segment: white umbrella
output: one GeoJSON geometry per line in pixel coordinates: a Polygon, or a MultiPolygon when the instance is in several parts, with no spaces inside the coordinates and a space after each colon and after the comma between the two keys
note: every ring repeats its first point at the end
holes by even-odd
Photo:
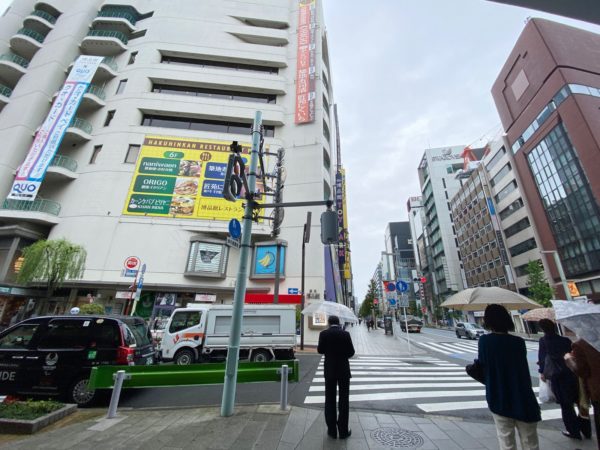
{"type": "Polygon", "coordinates": [[[492,304],[500,304],[509,310],[542,308],[539,304],[522,295],[512,291],[498,287],[478,287],[474,288],[469,288],[459,292],[451,296],[439,306],[453,309],[467,311],[477,311],[484,310],[487,305],[492,304]]]}
{"type": "Polygon", "coordinates": [[[346,322],[359,322],[354,312],[349,308],[342,304],[330,301],[318,301],[310,304],[301,311],[302,314],[307,315],[317,313],[323,313],[328,316],[334,315],[339,317],[341,323],[346,322]]]}
{"type": "Polygon", "coordinates": [[[551,302],[554,308],[557,321],[577,334],[581,338],[585,340],[597,350],[600,351],[600,305],[576,301],[570,301],[552,300],[551,302]]]}

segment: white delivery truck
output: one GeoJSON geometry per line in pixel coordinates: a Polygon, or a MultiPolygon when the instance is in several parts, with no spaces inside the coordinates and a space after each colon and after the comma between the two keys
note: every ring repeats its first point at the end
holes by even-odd
{"type": "MultiPolygon", "coordinates": [[[[164,361],[173,361],[181,366],[197,362],[222,361],[226,359],[228,346],[233,307],[228,305],[191,304],[184,308],[178,308],[174,310],[165,327],[159,348],[160,354],[164,361]]],[[[296,340],[296,314],[294,306],[278,305],[244,305],[240,345],[240,358],[258,362],[276,359],[293,359],[296,340]]]]}

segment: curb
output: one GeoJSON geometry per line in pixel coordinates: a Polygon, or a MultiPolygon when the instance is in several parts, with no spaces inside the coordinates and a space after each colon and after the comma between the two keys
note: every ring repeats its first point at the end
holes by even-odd
{"type": "Polygon", "coordinates": [[[78,406],[74,404],[68,404],[62,408],[33,420],[9,419],[0,419],[0,433],[21,434],[33,434],[46,427],[75,412],[78,406]]]}

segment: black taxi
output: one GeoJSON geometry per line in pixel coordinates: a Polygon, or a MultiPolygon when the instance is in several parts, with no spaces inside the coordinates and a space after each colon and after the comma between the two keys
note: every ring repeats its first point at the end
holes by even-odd
{"type": "Polygon", "coordinates": [[[0,333],[0,395],[61,396],[70,402],[83,406],[91,405],[97,399],[98,393],[88,389],[88,382],[92,367],[100,365],[149,365],[155,363],[155,351],[150,333],[144,320],[138,317],[122,316],[80,316],[57,316],[32,318],[19,323],[5,330],[0,333]]]}

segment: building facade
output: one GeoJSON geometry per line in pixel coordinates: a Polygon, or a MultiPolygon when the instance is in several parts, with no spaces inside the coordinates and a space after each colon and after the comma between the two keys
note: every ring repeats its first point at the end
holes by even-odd
{"type": "MultiPolygon", "coordinates": [[[[156,303],[168,298],[170,307],[199,300],[226,303],[232,300],[240,250],[227,245],[229,219],[242,217],[242,200],[232,204],[222,199],[223,178],[230,144],[237,140],[248,153],[255,111],[262,110],[264,149],[273,154],[283,147],[286,173],[283,201],[290,202],[333,200],[336,162],[332,86],[322,8],[319,1],[193,1],[163,2],[156,0],[99,1],[19,0],[0,18],[0,105],[0,136],[5,148],[0,154],[0,245],[1,323],[26,301],[33,300],[37,314],[54,313],[90,300],[104,304],[108,312],[122,313],[133,281],[132,270],[146,265],[139,314],[152,315],[156,303]],[[27,160],[34,137],[50,113],[53,100],[81,54],[102,58],[61,140],[34,201],[11,199],[15,171],[27,160]],[[81,280],[69,280],[50,302],[38,302],[33,291],[14,284],[15,264],[23,247],[39,239],[64,237],[87,250],[86,270],[81,280]]],[[[320,244],[318,219],[312,221],[312,238],[306,246],[305,290],[311,299],[339,300],[341,282],[336,249],[320,244]],[[333,278],[337,289],[326,290],[326,279],[333,278]]],[[[301,284],[302,227],[309,209],[317,219],[325,207],[287,208],[279,237],[282,247],[280,294],[298,295],[301,284]]],[[[276,246],[268,219],[259,219],[252,229],[254,247],[248,293],[272,299],[274,271],[273,250],[276,246]]],[[[265,170],[271,171],[276,157],[270,155],[265,170]]]]}
{"type": "MultiPolygon", "coordinates": [[[[542,257],[550,271],[559,298],[566,297],[552,253],[557,252],[567,280],[574,282],[580,294],[600,301],[600,179],[597,175],[600,169],[600,60],[590,56],[600,52],[600,35],[543,19],[530,19],[518,39],[492,88],[492,94],[506,133],[509,151],[513,153],[515,166],[521,181],[522,192],[531,210],[529,219],[533,221],[538,234],[538,257],[542,257]]],[[[533,249],[534,242],[530,241],[529,249],[533,249]]]]}

